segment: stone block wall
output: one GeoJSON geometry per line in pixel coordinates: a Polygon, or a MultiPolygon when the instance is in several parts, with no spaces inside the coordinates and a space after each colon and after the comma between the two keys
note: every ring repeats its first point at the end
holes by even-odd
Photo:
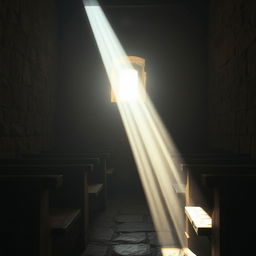
{"type": "Polygon", "coordinates": [[[209,115],[209,144],[214,148],[240,154],[249,154],[256,157],[256,1],[250,0],[211,0],[209,6],[209,89],[208,93],[209,115]]]}
{"type": "Polygon", "coordinates": [[[0,3],[0,157],[14,156],[15,154],[23,152],[33,152],[48,149],[53,142],[53,129],[55,93],[57,78],[57,13],[56,2],[53,0],[11,0],[1,0],[0,3]]]}

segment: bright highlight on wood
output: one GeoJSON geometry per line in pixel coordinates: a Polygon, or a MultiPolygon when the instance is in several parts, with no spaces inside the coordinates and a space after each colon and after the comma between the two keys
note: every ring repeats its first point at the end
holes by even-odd
{"type": "Polygon", "coordinates": [[[212,220],[211,218],[206,212],[203,208],[194,206],[186,206],[185,209],[186,216],[187,216],[197,234],[200,235],[208,234],[210,231],[212,227],[212,220]]]}
{"type": "Polygon", "coordinates": [[[192,251],[187,248],[179,249],[181,248],[162,248],[161,250],[162,256],[196,256],[192,251]]]}

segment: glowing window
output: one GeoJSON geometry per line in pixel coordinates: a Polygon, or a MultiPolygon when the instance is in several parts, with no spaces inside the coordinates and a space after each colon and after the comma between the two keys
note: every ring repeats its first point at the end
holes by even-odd
{"type": "MultiPolygon", "coordinates": [[[[115,74],[114,83],[116,87],[115,90],[111,87],[111,102],[120,102],[135,101],[140,99],[140,97],[145,97],[146,79],[146,73],[144,70],[145,64],[145,60],[142,58],[134,56],[127,56],[129,65],[119,65],[122,67],[115,68],[115,74]]],[[[123,64],[124,60],[115,63],[115,65],[123,64]]]]}

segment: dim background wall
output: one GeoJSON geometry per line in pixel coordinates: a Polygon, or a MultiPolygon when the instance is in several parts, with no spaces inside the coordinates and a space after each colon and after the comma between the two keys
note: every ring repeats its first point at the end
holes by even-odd
{"type": "Polygon", "coordinates": [[[209,142],[212,147],[236,153],[256,155],[256,1],[230,0],[212,0],[210,5],[209,14],[209,107],[209,142]]]}
{"type": "Polygon", "coordinates": [[[13,156],[17,153],[24,152],[34,152],[42,150],[47,150],[53,142],[54,116],[54,106],[57,69],[57,12],[55,0],[40,0],[36,1],[30,0],[14,0],[10,1],[6,0],[1,0],[0,3],[0,157],[13,156]]]}
{"type": "MultiPolygon", "coordinates": [[[[0,151],[1,157],[11,156],[23,152],[35,152],[51,149],[55,146],[60,150],[113,151],[115,170],[116,184],[132,186],[136,179],[136,169],[130,148],[116,104],[110,103],[110,85],[86,16],[80,0],[47,1],[17,0],[12,1],[0,0],[0,7],[0,151]]],[[[183,1],[173,1],[173,5],[150,8],[105,8],[106,13],[128,55],[135,55],[145,58],[148,81],[148,93],[177,145],[181,151],[194,150],[204,145],[206,136],[206,82],[207,60],[205,1],[183,1]]]]}
{"type": "MultiPolygon", "coordinates": [[[[103,9],[128,55],[140,56],[146,60],[147,83],[148,93],[177,145],[182,151],[195,150],[205,143],[207,131],[206,126],[207,101],[206,94],[207,90],[206,77],[207,71],[206,16],[205,1],[174,1],[173,5],[158,7],[126,8],[113,8],[107,7],[103,9]]],[[[61,81],[58,95],[60,95],[58,110],[61,114],[58,123],[58,144],[60,149],[95,151],[112,151],[114,156],[115,172],[113,177],[120,186],[135,186],[135,181],[138,181],[135,166],[130,148],[116,104],[110,103],[110,87],[105,70],[86,16],[80,0],[62,1],[62,5],[61,32],[61,81]]]]}

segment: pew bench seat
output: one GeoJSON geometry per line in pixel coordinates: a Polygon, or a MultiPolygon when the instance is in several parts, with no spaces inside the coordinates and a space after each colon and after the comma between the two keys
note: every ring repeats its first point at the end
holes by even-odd
{"type": "Polygon", "coordinates": [[[208,237],[195,236],[195,233],[201,233],[206,230],[199,227],[199,230],[194,224],[192,216],[186,211],[186,231],[189,235],[188,246],[199,255],[210,255],[217,256],[233,255],[237,256],[244,255],[249,255],[250,249],[245,248],[243,244],[253,244],[256,225],[252,220],[254,219],[254,212],[250,210],[255,200],[255,190],[254,188],[256,180],[256,164],[249,162],[244,164],[238,163],[205,163],[184,165],[182,170],[185,170],[187,175],[186,194],[186,207],[200,206],[211,216],[212,226],[208,237]],[[201,239],[209,239],[207,248],[203,249],[203,245],[207,245],[206,240],[201,239]],[[245,225],[246,221],[250,221],[250,225],[245,225]]]}
{"type": "Polygon", "coordinates": [[[88,187],[88,191],[89,195],[91,195],[98,196],[99,194],[103,189],[103,184],[89,184],[88,187]]]}
{"type": "Polygon", "coordinates": [[[203,208],[195,206],[186,206],[185,209],[185,213],[194,229],[197,235],[209,235],[211,234],[212,224],[212,220],[210,216],[205,212],[203,208]]]}
{"type": "Polygon", "coordinates": [[[106,175],[112,175],[114,172],[114,168],[107,168],[106,173],[106,175]]]}
{"type": "Polygon", "coordinates": [[[51,209],[50,218],[50,224],[52,236],[52,256],[72,256],[79,255],[81,251],[82,247],[82,236],[80,227],[81,223],[81,213],[80,209],[51,209]]]}
{"type": "Polygon", "coordinates": [[[50,210],[50,226],[53,232],[62,232],[68,229],[73,222],[80,217],[81,213],[81,210],[79,209],[62,209],[56,208],[50,210]]]}
{"type": "Polygon", "coordinates": [[[93,219],[93,217],[97,211],[100,211],[105,209],[105,201],[104,188],[103,184],[89,184],[88,187],[89,200],[90,210],[90,218],[93,219]]]}

